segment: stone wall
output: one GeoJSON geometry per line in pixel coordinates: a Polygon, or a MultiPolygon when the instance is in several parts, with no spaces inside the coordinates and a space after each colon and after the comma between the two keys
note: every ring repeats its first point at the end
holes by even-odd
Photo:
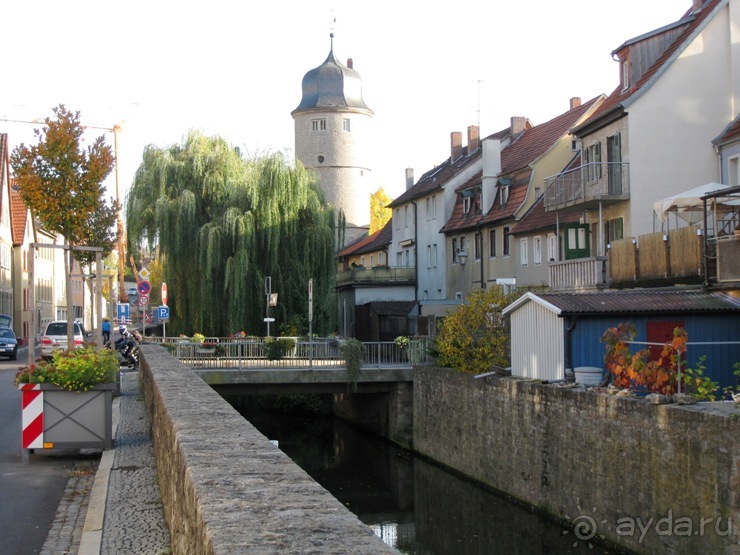
{"type": "Polygon", "coordinates": [[[142,345],[142,383],[156,457],[159,483],[167,522],[171,532],[173,552],[178,554],[297,553],[394,553],[371,530],[260,433],[190,369],[169,355],[162,346],[142,345]]]}
{"type": "Polygon", "coordinates": [[[415,369],[414,394],[414,450],[510,496],[578,526],[574,540],[587,542],[595,535],[641,553],[740,553],[740,517],[740,411],[731,403],[702,403],[693,407],[648,404],[644,399],[618,397],[507,378],[490,377],[479,379],[437,367],[420,366],[415,369]]]}

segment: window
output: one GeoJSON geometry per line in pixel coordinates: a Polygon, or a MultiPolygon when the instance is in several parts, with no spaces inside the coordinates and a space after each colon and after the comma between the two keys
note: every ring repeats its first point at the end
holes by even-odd
{"type": "Polygon", "coordinates": [[[400,230],[400,208],[397,208],[396,211],[396,229],[399,230],[400,230]]]}
{"type": "Polygon", "coordinates": [[[623,218],[618,218],[616,219],[607,221],[606,224],[605,235],[608,244],[614,241],[623,239],[623,218]]]}
{"type": "Polygon", "coordinates": [[[520,256],[521,266],[528,266],[528,239],[523,237],[520,241],[520,256]]]}
{"type": "Polygon", "coordinates": [[[503,207],[508,202],[509,194],[509,186],[507,185],[501,185],[499,186],[500,192],[500,203],[503,207]]]}
{"type": "Polygon", "coordinates": [[[542,240],[541,236],[535,236],[533,239],[533,261],[535,265],[541,265],[542,259],[542,240]]]}
{"type": "Polygon", "coordinates": [[[322,118],[323,119],[315,119],[311,121],[312,127],[312,131],[317,132],[326,130],[326,119],[322,118]]]}
{"type": "Polygon", "coordinates": [[[401,251],[397,253],[397,257],[396,266],[399,267],[403,267],[403,252],[401,251]]]}
{"type": "Polygon", "coordinates": [[[427,245],[427,267],[430,268],[432,267],[432,249],[431,245],[427,245]]]}
{"type": "Polygon", "coordinates": [[[370,255],[370,266],[371,268],[374,267],[374,255],[370,255]]]}
{"type": "Polygon", "coordinates": [[[548,250],[548,260],[552,262],[557,261],[559,257],[558,254],[558,242],[556,234],[548,234],[547,238],[548,250]]]}
{"type": "Polygon", "coordinates": [[[474,237],[474,254],[475,260],[480,260],[482,255],[482,237],[481,233],[476,233],[474,237]]]}
{"type": "Polygon", "coordinates": [[[464,214],[468,214],[470,212],[471,204],[471,197],[467,196],[463,197],[463,202],[464,214]]]}
{"type": "Polygon", "coordinates": [[[464,236],[459,237],[460,249],[461,253],[463,251],[467,252],[466,247],[466,241],[464,236]]]}
{"type": "Polygon", "coordinates": [[[361,258],[361,266],[365,267],[365,258],[363,255],[361,258]]]}
{"type": "Polygon", "coordinates": [[[492,228],[489,232],[489,241],[490,257],[493,258],[497,256],[496,239],[496,230],[492,228]]]}
{"type": "Polygon", "coordinates": [[[408,228],[409,222],[409,205],[405,206],[404,215],[404,217],[405,227],[408,228]]]}
{"type": "Polygon", "coordinates": [[[503,228],[503,256],[510,256],[510,229],[508,226],[503,228]]]}
{"type": "Polygon", "coordinates": [[[428,222],[431,218],[431,198],[427,197],[425,200],[426,212],[426,219],[428,222]]]}
{"type": "Polygon", "coordinates": [[[457,238],[453,238],[452,241],[452,262],[453,264],[457,262],[457,254],[458,250],[457,243],[457,238]]]}
{"type": "Polygon", "coordinates": [[[728,159],[728,182],[729,186],[736,186],[740,185],[740,173],[739,169],[740,163],[740,157],[736,156],[728,159]]]}
{"type": "Polygon", "coordinates": [[[629,59],[623,59],[621,63],[621,67],[622,73],[621,77],[622,83],[622,89],[623,91],[629,88],[630,84],[629,83],[629,59]]]}
{"type": "Polygon", "coordinates": [[[596,181],[601,178],[601,146],[600,142],[589,146],[584,152],[584,160],[586,168],[587,178],[588,181],[596,181]]]}
{"type": "Polygon", "coordinates": [[[350,130],[350,119],[346,118],[344,118],[343,121],[343,130],[347,132],[351,131],[350,130]]]}
{"type": "Polygon", "coordinates": [[[438,263],[438,251],[437,244],[433,244],[432,246],[431,257],[431,263],[432,267],[437,267],[438,263]]]}
{"type": "Polygon", "coordinates": [[[432,196],[431,199],[431,218],[432,220],[436,220],[436,196],[432,196]]]}

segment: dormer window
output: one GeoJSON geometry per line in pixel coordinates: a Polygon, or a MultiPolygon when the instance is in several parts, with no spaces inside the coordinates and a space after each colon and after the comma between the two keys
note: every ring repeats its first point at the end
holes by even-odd
{"type": "Polygon", "coordinates": [[[630,86],[630,80],[629,61],[626,57],[621,60],[621,75],[622,91],[627,90],[630,86]]]}
{"type": "Polygon", "coordinates": [[[463,199],[464,210],[464,214],[468,214],[470,212],[471,206],[471,197],[467,196],[464,196],[463,199]]]}
{"type": "Polygon", "coordinates": [[[500,203],[503,207],[508,202],[509,194],[509,189],[510,189],[509,185],[501,185],[500,188],[500,203]]]}

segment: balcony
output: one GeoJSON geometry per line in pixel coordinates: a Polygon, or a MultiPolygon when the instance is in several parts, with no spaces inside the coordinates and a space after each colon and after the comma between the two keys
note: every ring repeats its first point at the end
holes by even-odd
{"type": "Polygon", "coordinates": [[[544,202],[547,211],[564,209],[574,207],[580,210],[598,208],[600,202],[605,205],[630,199],[629,163],[591,163],[544,179],[546,188],[544,202]]]}
{"type": "Polygon", "coordinates": [[[414,284],[416,278],[415,271],[415,267],[398,267],[378,266],[371,268],[366,268],[361,266],[337,273],[336,282],[337,287],[356,285],[385,284],[396,284],[405,285],[414,284]]]}
{"type": "Polygon", "coordinates": [[[550,262],[549,267],[549,279],[550,287],[554,290],[563,290],[576,291],[606,288],[608,278],[606,257],[591,257],[557,262],[550,262]]]}

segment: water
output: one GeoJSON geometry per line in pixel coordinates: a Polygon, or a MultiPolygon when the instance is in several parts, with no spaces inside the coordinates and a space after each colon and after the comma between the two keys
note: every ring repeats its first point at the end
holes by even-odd
{"type": "Polygon", "coordinates": [[[388,544],[404,554],[421,555],[576,553],[608,553],[598,546],[577,539],[573,533],[486,490],[358,430],[332,417],[292,416],[278,412],[241,407],[239,411],[269,439],[278,441],[280,449],[354,513],[388,544]]]}

